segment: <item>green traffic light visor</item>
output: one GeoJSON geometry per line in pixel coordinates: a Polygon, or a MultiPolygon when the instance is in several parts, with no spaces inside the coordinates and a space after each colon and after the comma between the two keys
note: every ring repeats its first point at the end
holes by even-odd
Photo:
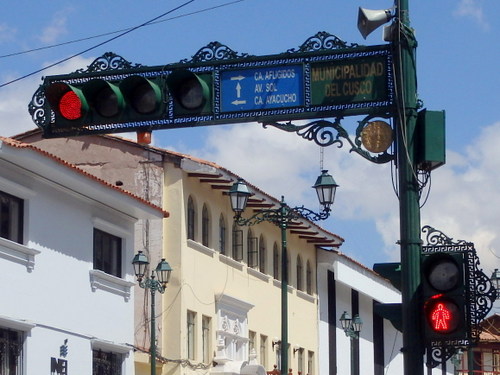
{"type": "Polygon", "coordinates": [[[124,98],[118,86],[101,79],[94,79],[85,84],[83,88],[83,93],[90,103],[90,104],[100,116],[107,118],[117,116],[123,111],[125,104],[124,98]]]}
{"type": "Polygon", "coordinates": [[[120,88],[126,99],[137,113],[142,114],[150,114],[157,110],[162,100],[162,96],[160,87],[156,83],[141,76],[129,76],[120,84],[120,88]]]}
{"type": "Polygon", "coordinates": [[[203,109],[210,95],[210,89],[207,83],[196,74],[188,70],[183,69],[172,72],[167,78],[167,85],[175,100],[186,110],[194,110],[203,109]]]}

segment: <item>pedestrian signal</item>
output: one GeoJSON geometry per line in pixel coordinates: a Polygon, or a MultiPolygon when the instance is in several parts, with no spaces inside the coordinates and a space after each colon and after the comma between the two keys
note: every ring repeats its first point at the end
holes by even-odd
{"type": "Polygon", "coordinates": [[[437,341],[441,342],[451,340],[464,339],[468,337],[468,318],[466,310],[465,267],[463,253],[443,253],[424,253],[421,258],[422,262],[421,267],[422,275],[421,279],[422,283],[424,330],[425,338],[427,342],[437,341]]]}

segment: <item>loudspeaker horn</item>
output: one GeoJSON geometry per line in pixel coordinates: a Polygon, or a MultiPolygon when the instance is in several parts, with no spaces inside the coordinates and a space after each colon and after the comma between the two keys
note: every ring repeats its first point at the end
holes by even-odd
{"type": "Polygon", "coordinates": [[[360,32],[364,39],[373,31],[380,26],[387,22],[393,17],[391,14],[391,9],[381,10],[374,10],[366,9],[359,7],[358,20],[358,28],[360,32]]]}

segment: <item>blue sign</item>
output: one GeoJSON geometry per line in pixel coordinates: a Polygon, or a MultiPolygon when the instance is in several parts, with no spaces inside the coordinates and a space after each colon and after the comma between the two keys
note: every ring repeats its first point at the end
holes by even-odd
{"type": "Polygon", "coordinates": [[[254,69],[234,70],[229,70],[221,72],[221,112],[237,112],[267,109],[296,107],[304,105],[303,84],[303,65],[292,65],[290,66],[278,66],[254,69]]]}

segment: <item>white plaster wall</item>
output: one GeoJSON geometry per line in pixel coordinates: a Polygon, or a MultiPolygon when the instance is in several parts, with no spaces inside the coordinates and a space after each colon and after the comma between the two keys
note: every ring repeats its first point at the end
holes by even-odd
{"type": "MultiPolygon", "coordinates": [[[[319,310],[320,374],[329,374],[328,305],[327,274],[328,270],[333,271],[336,283],[336,313],[335,320],[336,324],[337,356],[337,374],[350,374],[350,338],[346,336],[340,326],[339,320],[342,313],[346,311],[352,314],[351,307],[351,289],[359,291],[359,312],[364,324],[360,336],[359,344],[360,352],[360,373],[373,373],[374,369],[373,328],[373,300],[386,303],[394,303],[400,301],[399,293],[383,279],[354,261],[340,254],[319,250],[318,255],[318,292],[320,304],[319,310]]],[[[402,343],[401,335],[392,325],[389,321],[384,321],[384,345],[385,375],[400,375],[403,371],[403,360],[400,350],[402,343]]]]}
{"type": "MultiPolygon", "coordinates": [[[[71,372],[90,373],[92,361],[90,337],[119,344],[133,343],[133,292],[128,301],[122,296],[99,289],[92,292],[89,273],[92,268],[94,218],[109,222],[125,235],[122,262],[123,279],[133,281],[132,269],[134,220],[97,202],[83,199],[80,194],[68,191],[55,184],[48,185],[40,179],[18,173],[11,167],[7,170],[0,162],[0,175],[20,186],[26,187],[31,194],[25,194],[25,214],[24,237],[26,247],[40,252],[35,258],[34,268],[30,273],[25,265],[0,257],[0,315],[9,319],[29,321],[36,325],[27,336],[26,353],[26,373],[50,372],[50,357],[59,357],[59,348],[67,338],[69,353],[67,358],[71,372]]],[[[130,354],[125,362],[125,374],[133,374],[133,362],[130,354]]],[[[6,191],[10,188],[0,184],[0,190],[6,191]]],[[[7,191],[15,195],[16,191],[7,191]]]]}

